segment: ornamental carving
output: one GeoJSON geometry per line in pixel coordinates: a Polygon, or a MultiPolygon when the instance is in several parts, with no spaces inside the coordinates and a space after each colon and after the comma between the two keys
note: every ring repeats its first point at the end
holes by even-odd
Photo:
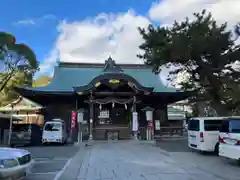
{"type": "Polygon", "coordinates": [[[108,81],[110,82],[108,83],[113,84],[120,84],[120,80],[116,79],[112,79],[108,81]]]}

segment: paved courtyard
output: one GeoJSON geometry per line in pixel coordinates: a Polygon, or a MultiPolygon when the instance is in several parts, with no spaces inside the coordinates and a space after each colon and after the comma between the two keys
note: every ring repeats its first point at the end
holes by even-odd
{"type": "Polygon", "coordinates": [[[58,178],[64,168],[71,159],[76,153],[79,149],[79,147],[73,146],[41,146],[37,147],[26,147],[25,149],[29,150],[34,158],[35,162],[32,169],[30,175],[25,179],[28,180],[54,180],[58,178]]]}
{"type": "Polygon", "coordinates": [[[36,160],[35,164],[30,175],[26,180],[95,180],[171,180],[175,179],[182,180],[239,180],[240,174],[240,167],[233,161],[226,160],[212,154],[204,154],[193,152],[186,147],[186,141],[182,140],[178,141],[163,141],[156,146],[148,143],[144,143],[140,142],[136,143],[132,141],[110,142],[96,142],[91,146],[87,147],[65,146],[35,147],[26,148],[32,153],[36,160]]]}
{"type": "MultiPolygon", "coordinates": [[[[95,144],[91,147],[85,148],[86,152],[83,159],[80,161],[82,164],[78,171],[71,171],[71,168],[65,171],[65,176],[60,180],[68,178],[82,180],[176,180],[174,179],[183,180],[235,180],[239,180],[240,174],[240,169],[239,167],[224,160],[216,156],[208,154],[208,156],[193,152],[172,152],[164,150],[158,147],[153,147],[151,144],[127,142],[118,142],[116,143],[99,143],[95,144]],[[72,177],[67,175],[67,171],[71,172],[72,177]],[[73,173],[76,172],[76,177],[73,178],[73,173]]],[[[71,167],[75,167],[78,165],[76,164],[71,167]]]]}

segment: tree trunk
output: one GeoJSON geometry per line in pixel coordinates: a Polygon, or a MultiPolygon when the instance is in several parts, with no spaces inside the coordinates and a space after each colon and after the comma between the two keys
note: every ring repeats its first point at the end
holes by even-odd
{"type": "Polygon", "coordinates": [[[14,71],[11,71],[2,81],[0,85],[0,92],[4,89],[8,82],[12,77],[14,73],[14,71]]]}
{"type": "Polygon", "coordinates": [[[211,102],[211,105],[216,111],[219,116],[227,116],[231,115],[231,112],[230,112],[224,107],[225,106],[220,103],[222,102],[218,102],[214,101],[216,102],[211,102]]]}

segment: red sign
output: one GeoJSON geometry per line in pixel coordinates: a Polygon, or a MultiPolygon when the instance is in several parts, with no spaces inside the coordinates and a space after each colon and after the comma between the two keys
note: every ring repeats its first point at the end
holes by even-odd
{"type": "Polygon", "coordinates": [[[72,117],[71,124],[71,128],[75,128],[76,124],[77,116],[77,112],[73,111],[72,112],[72,117]]]}

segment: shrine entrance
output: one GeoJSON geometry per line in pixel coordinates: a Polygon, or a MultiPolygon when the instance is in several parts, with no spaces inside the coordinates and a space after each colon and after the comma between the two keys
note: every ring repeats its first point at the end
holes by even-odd
{"type": "Polygon", "coordinates": [[[94,139],[116,140],[125,139],[129,139],[131,136],[131,121],[130,117],[131,113],[128,109],[126,109],[124,105],[119,104],[115,104],[113,108],[112,105],[109,104],[104,106],[103,105],[102,109],[98,109],[96,113],[98,115],[94,124],[94,139]]]}
{"type": "Polygon", "coordinates": [[[114,61],[110,57],[106,63],[103,69],[104,74],[98,76],[93,79],[87,86],[77,87],[76,86],[75,91],[79,94],[90,94],[89,99],[84,102],[88,103],[90,111],[89,118],[89,128],[90,132],[89,139],[102,140],[111,140],[130,139],[133,132],[135,138],[137,138],[138,126],[138,115],[136,107],[139,102],[141,102],[141,97],[152,92],[153,88],[145,87],[140,84],[135,78],[124,73],[120,66],[116,65],[114,61]]]}

